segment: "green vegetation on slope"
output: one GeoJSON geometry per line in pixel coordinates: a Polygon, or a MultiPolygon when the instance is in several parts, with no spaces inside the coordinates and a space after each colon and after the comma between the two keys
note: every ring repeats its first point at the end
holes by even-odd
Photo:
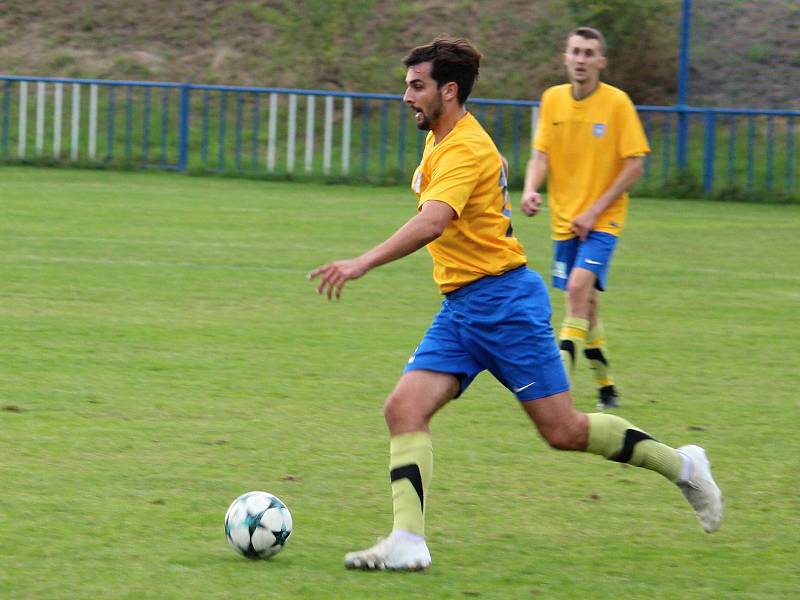
{"type": "Polygon", "coordinates": [[[404,73],[400,60],[411,47],[427,42],[440,33],[469,37],[485,55],[483,72],[474,95],[499,98],[537,99],[545,87],[564,80],[559,51],[566,31],[579,24],[596,24],[609,38],[611,65],[608,79],[629,91],[637,103],[672,103],[677,53],[677,1],[665,0],[632,3],[621,0],[599,0],[589,4],[570,0],[508,0],[462,1],[426,0],[404,3],[382,0],[274,0],[266,3],[254,0],[177,0],[167,3],[157,0],[92,2],[75,6],[49,0],[12,0],[0,3],[0,63],[6,74],[160,80],[313,88],[365,92],[400,92],[404,73]]]}

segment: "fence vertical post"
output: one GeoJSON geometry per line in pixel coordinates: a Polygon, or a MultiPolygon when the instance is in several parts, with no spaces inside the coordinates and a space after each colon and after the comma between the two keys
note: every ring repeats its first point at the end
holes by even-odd
{"type": "Polygon", "coordinates": [[[343,175],[349,175],[350,161],[351,125],[352,127],[352,97],[348,96],[344,98],[344,109],[342,126],[343,130],[342,135],[342,143],[341,170],[343,175]]]}
{"type": "Polygon", "coordinates": [[[304,154],[305,171],[309,176],[313,171],[315,115],[315,96],[307,95],[306,118],[306,130],[304,154]]]}
{"type": "Polygon", "coordinates": [[[61,148],[62,117],[63,93],[63,83],[58,82],[54,86],[54,102],[53,125],[53,156],[56,160],[60,158],[61,148]]]}
{"type": "Polygon", "coordinates": [[[380,175],[385,175],[386,156],[387,152],[388,138],[388,109],[389,105],[387,100],[383,100],[381,106],[380,129],[380,142],[379,153],[380,175]]]}
{"type": "Polygon", "coordinates": [[[77,162],[79,157],[80,129],[80,99],[81,89],[79,83],[72,83],[72,90],[71,117],[71,136],[70,157],[73,162],[77,162]]]}
{"type": "Polygon", "coordinates": [[[267,163],[267,169],[270,173],[274,172],[276,161],[277,129],[278,95],[273,92],[270,95],[269,105],[268,128],[267,163]]]}
{"type": "Polygon", "coordinates": [[[786,169],[786,192],[792,193],[794,169],[794,145],[793,116],[787,117],[786,138],[786,159],[785,163],[786,169]]]}
{"type": "Polygon", "coordinates": [[[28,81],[21,81],[19,85],[18,141],[18,158],[25,159],[26,155],[27,127],[28,81]]]}
{"type": "Polygon", "coordinates": [[[747,172],[747,190],[750,191],[753,189],[754,177],[755,177],[754,164],[756,137],[756,128],[755,119],[753,114],[749,114],[748,117],[747,140],[747,164],[746,168],[747,172]]]}
{"type": "Polygon", "coordinates": [[[8,150],[9,130],[9,112],[11,88],[11,81],[5,80],[3,86],[2,117],[2,131],[0,134],[0,154],[5,156],[8,150]]]}
{"type": "Polygon", "coordinates": [[[325,97],[324,137],[323,138],[323,175],[330,175],[332,158],[333,126],[333,119],[334,99],[331,95],[325,97]]]}
{"type": "Polygon", "coordinates": [[[42,81],[38,81],[36,86],[37,90],[36,99],[36,120],[35,133],[36,131],[35,145],[36,155],[41,156],[44,149],[44,133],[45,111],[46,89],[46,84],[42,81]]]}
{"type": "Polygon", "coordinates": [[[150,130],[151,124],[151,87],[146,87],[143,91],[144,99],[143,114],[142,121],[143,125],[142,138],[142,160],[145,165],[148,163],[150,130]]]}
{"type": "Polygon", "coordinates": [[[180,89],[179,114],[179,139],[178,170],[182,172],[186,170],[188,161],[189,128],[190,106],[190,85],[183,83],[180,89]]]}
{"type": "MultiPolygon", "coordinates": [[[[649,112],[645,112],[643,116],[643,121],[645,136],[648,141],[651,139],[651,116],[649,112]]],[[[652,151],[651,153],[646,154],[644,160],[644,178],[645,182],[649,181],[650,175],[650,168],[652,157],[652,151]]]]}
{"type": "Polygon", "coordinates": [[[253,92],[252,125],[251,158],[251,165],[253,169],[256,169],[258,165],[258,148],[260,124],[260,94],[257,92],[253,92]]]}
{"type": "Polygon", "coordinates": [[[114,152],[115,128],[115,93],[116,89],[114,86],[110,86],[108,90],[108,103],[107,114],[106,137],[107,152],[105,160],[109,162],[113,159],[114,152]]]}
{"type": "Polygon", "coordinates": [[[363,101],[361,140],[361,175],[365,177],[368,175],[369,143],[369,125],[371,109],[368,98],[363,101]]]}
{"type": "Polygon", "coordinates": [[[286,167],[287,173],[294,173],[296,135],[297,115],[297,94],[289,94],[288,99],[287,131],[286,162],[286,167]]]}
{"type": "Polygon", "coordinates": [[[683,0],[680,41],[679,71],[678,78],[678,100],[676,108],[678,109],[678,119],[676,135],[676,157],[679,171],[685,171],[687,167],[688,116],[686,111],[688,94],[689,64],[689,46],[691,14],[692,8],[691,0],[683,0]]]}
{"type": "Polygon", "coordinates": [[[771,192],[773,188],[774,156],[774,120],[771,114],[767,119],[766,162],[766,189],[771,192]]]}
{"type": "Polygon", "coordinates": [[[132,158],[132,150],[133,106],[133,90],[132,86],[126,86],[125,113],[125,133],[124,137],[125,155],[126,162],[130,163],[132,158]]]}
{"type": "Polygon", "coordinates": [[[729,188],[734,187],[735,181],[736,149],[736,115],[731,113],[730,118],[728,144],[728,175],[727,184],[729,188]]]}
{"type": "MultiPolygon", "coordinates": [[[[170,88],[163,86],[162,91],[161,103],[160,154],[161,167],[166,166],[168,153],[169,125],[169,102],[170,88]]],[[[179,116],[179,128],[180,126],[180,114],[179,116]]],[[[180,142],[178,150],[180,154],[180,142]]]]}
{"type": "Polygon", "coordinates": [[[704,174],[704,193],[710,193],[713,189],[714,184],[715,152],[715,115],[713,111],[709,110],[705,114],[704,174]]]}
{"type": "Polygon", "coordinates": [[[238,92],[236,96],[235,121],[234,144],[234,158],[236,169],[241,171],[242,165],[241,161],[242,143],[243,113],[244,107],[244,101],[243,92],[238,92]]]}

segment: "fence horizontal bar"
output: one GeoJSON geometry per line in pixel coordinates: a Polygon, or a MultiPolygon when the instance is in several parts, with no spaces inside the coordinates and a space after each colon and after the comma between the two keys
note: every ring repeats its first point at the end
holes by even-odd
{"type": "Polygon", "coordinates": [[[92,85],[125,86],[150,87],[169,87],[178,88],[187,84],[168,82],[139,81],[129,80],[106,80],[79,78],[70,78],[52,77],[0,75],[0,81],[42,82],[51,83],[68,83],[92,85]]]}
{"type": "MultiPolygon", "coordinates": [[[[168,82],[161,82],[126,80],[110,80],[30,76],[0,75],[0,81],[15,81],[80,84],[112,86],[130,86],[158,88],[187,88],[191,90],[293,94],[305,96],[317,96],[346,97],[369,100],[393,100],[402,101],[403,96],[398,94],[389,94],[299,89],[294,88],[237,86],[168,82]]],[[[643,112],[704,113],[710,111],[717,114],[736,115],[745,115],[800,116],[800,110],[752,109],[709,107],[637,105],[636,109],[643,112]]],[[[466,104],[500,106],[538,106],[540,101],[484,98],[470,98],[466,104]]]]}
{"type": "MultiPolygon", "coordinates": [[[[96,79],[0,75],[0,81],[16,81],[58,83],[71,83],[91,85],[152,87],[159,88],[187,88],[191,90],[223,91],[228,92],[249,92],[291,94],[306,96],[319,96],[348,97],[360,99],[387,100],[393,100],[402,101],[404,95],[392,94],[315,90],[290,88],[249,86],[239,86],[169,82],[136,81],[132,80],[104,80],[96,79]]],[[[529,106],[538,105],[539,101],[475,98],[471,98],[467,103],[496,105],[529,106]]]]}
{"type": "Polygon", "coordinates": [[[643,112],[678,113],[697,114],[713,113],[719,115],[726,115],[785,116],[800,116],[800,111],[794,110],[762,109],[743,109],[712,107],[706,108],[694,107],[637,105],[636,110],[643,112]]]}

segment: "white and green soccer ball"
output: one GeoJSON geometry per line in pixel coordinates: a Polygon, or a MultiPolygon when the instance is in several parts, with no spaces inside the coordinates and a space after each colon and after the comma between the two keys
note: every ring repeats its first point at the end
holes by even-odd
{"type": "Polygon", "coordinates": [[[256,559],[267,559],[280,552],[284,547],[292,531],[292,516],[285,504],[277,497],[269,493],[261,491],[253,491],[241,495],[232,502],[225,515],[225,533],[228,541],[235,550],[247,558],[256,559]]]}

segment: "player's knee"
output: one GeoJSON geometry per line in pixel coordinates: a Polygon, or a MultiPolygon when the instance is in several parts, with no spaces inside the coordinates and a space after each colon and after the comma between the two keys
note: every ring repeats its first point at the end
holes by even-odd
{"type": "Polygon", "coordinates": [[[392,425],[398,418],[401,412],[398,399],[395,393],[391,393],[385,400],[383,408],[384,419],[391,430],[392,425]]]}
{"type": "Polygon", "coordinates": [[[569,305],[575,309],[580,308],[586,310],[591,306],[591,288],[587,288],[583,281],[572,279],[570,279],[567,284],[567,298],[569,305]]]}
{"type": "Polygon", "coordinates": [[[579,450],[580,448],[577,442],[577,438],[568,429],[558,429],[545,432],[542,432],[544,438],[551,448],[558,450],[579,450]]]}
{"type": "Polygon", "coordinates": [[[421,415],[416,414],[414,403],[409,400],[404,394],[393,391],[387,398],[384,404],[384,417],[390,432],[393,433],[404,431],[412,431],[417,430],[423,421],[421,415]]]}
{"type": "Polygon", "coordinates": [[[541,435],[551,448],[559,450],[574,451],[580,451],[585,449],[587,442],[588,429],[581,424],[581,418],[577,417],[571,421],[564,421],[555,423],[547,427],[540,427],[539,430],[541,435]]]}

